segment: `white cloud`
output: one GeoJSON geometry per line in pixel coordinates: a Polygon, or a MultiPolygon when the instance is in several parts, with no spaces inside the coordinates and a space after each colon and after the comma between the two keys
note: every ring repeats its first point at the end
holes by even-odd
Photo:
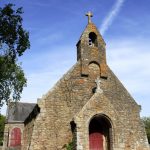
{"type": "Polygon", "coordinates": [[[150,55],[149,46],[141,43],[143,43],[143,42],[136,39],[129,39],[125,41],[127,42],[116,41],[111,43],[111,44],[107,50],[108,58],[108,63],[119,75],[123,80],[130,81],[127,85],[134,92],[144,92],[144,93],[149,91],[150,93],[150,89],[147,87],[150,86],[150,78],[149,79],[150,73],[150,68],[149,63],[150,55]],[[149,82],[145,82],[145,80],[149,81],[149,82]]]}
{"type": "Polygon", "coordinates": [[[117,0],[111,11],[109,13],[105,18],[100,28],[101,33],[103,36],[113,21],[114,19],[118,14],[121,8],[121,7],[123,4],[125,0],[117,0]]]}
{"type": "MultiPolygon", "coordinates": [[[[108,47],[106,48],[108,64],[110,67],[125,86],[138,103],[138,104],[142,105],[142,116],[150,114],[149,107],[149,103],[150,83],[150,64],[149,66],[150,53],[149,49],[150,45],[148,44],[149,39],[145,40],[146,39],[131,39],[122,39],[117,40],[109,41],[108,47]]],[[[47,93],[62,76],[63,74],[67,72],[75,62],[76,56],[76,49],[71,46],[66,46],[62,47],[58,45],[49,51],[47,50],[40,54],[36,53],[36,56],[32,55],[30,58],[26,58],[23,64],[26,66],[24,70],[25,70],[28,81],[28,87],[24,89],[22,96],[22,101],[29,102],[36,102],[37,98],[43,97],[42,95],[47,93]],[[36,69],[33,67],[37,67],[36,69]]]]}
{"type": "Polygon", "coordinates": [[[124,85],[129,92],[135,99],[138,104],[142,105],[142,110],[141,114],[142,116],[146,116],[150,115],[150,111],[149,109],[150,103],[149,99],[150,95],[149,96],[150,90],[150,67],[149,63],[150,57],[150,52],[149,50],[150,44],[148,44],[149,39],[139,39],[133,38],[135,39],[131,39],[127,38],[129,39],[120,40],[110,41],[107,50],[107,56],[108,64],[113,71],[124,85]]]}
{"type": "Polygon", "coordinates": [[[37,98],[41,98],[43,94],[46,94],[48,90],[50,90],[54,85],[62,76],[65,73],[70,69],[75,62],[76,52],[71,46],[62,46],[56,45],[58,46],[54,46],[51,50],[45,50],[44,53],[41,54],[37,53],[36,54],[29,57],[24,60],[24,71],[26,72],[27,82],[28,80],[27,86],[28,87],[24,88],[21,101],[32,102],[36,102],[37,98]]]}

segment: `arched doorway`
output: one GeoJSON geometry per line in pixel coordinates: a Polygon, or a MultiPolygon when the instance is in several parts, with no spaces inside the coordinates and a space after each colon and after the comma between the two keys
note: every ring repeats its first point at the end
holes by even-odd
{"type": "Polygon", "coordinates": [[[111,138],[111,124],[109,120],[106,116],[102,115],[97,115],[90,121],[89,128],[89,150],[111,150],[111,140],[110,142],[111,138]]]}
{"type": "Polygon", "coordinates": [[[21,132],[20,128],[16,128],[18,127],[14,128],[13,128],[11,132],[10,141],[10,147],[22,146],[21,145],[21,132]]]}

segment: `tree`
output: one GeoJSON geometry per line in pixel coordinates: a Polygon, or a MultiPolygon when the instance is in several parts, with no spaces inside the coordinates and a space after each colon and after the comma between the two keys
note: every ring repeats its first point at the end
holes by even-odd
{"type": "Polygon", "coordinates": [[[0,147],[3,143],[3,140],[4,132],[5,120],[5,116],[1,115],[0,115],[0,147]]]}
{"type": "Polygon", "coordinates": [[[21,95],[23,89],[26,85],[26,79],[24,75],[24,73],[19,63],[18,62],[18,58],[23,55],[26,49],[30,48],[29,35],[27,31],[23,29],[22,22],[23,20],[21,16],[23,12],[22,7],[15,10],[14,7],[15,5],[11,4],[7,4],[2,9],[0,6],[0,107],[6,102],[7,104],[10,97],[15,101],[18,101],[20,98],[20,93],[21,95]]]}
{"type": "Polygon", "coordinates": [[[146,131],[149,144],[150,144],[150,117],[143,117],[142,119],[144,123],[146,131]]]}

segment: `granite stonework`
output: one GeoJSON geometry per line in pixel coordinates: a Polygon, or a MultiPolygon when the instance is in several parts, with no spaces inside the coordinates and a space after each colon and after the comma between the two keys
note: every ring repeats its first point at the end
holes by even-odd
{"type": "Polygon", "coordinates": [[[131,96],[125,88],[111,70],[106,62],[106,57],[105,42],[94,24],[90,20],[85,30],[82,34],[77,45],[77,62],[54,86],[51,90],[40,99],[38,99],[37,104],[24,123],[24,143],[22,146],[22,150],[66,150],[68,145],[71,143],[74,150],[92,150],[89,145],[90,145],[89,134],[93,128],[94,122],[100,123],[103,133],[103,150],[149,150],[149,147],[143,123],[140,118],[140,107],[131,96]]]}
{"type": "Polygon", "coordinates": [[[77,62],[56,84],[51,90],[38,101],[38,105],[40,109],[40,112],[32,122],[25,125],[25,131],[32,123],[32,134],[30,142],[26,145],[24,145],[24,150],[28,149],[33,150],[61,150],[66,149],[66,147],[72,140],[74,143],[74,149],[81,150],[89,150],[89,128],[90,120],[96,116],[103,118],[107,118],[110,124],[109,143],[106,149],[109,150],[149,150],[148,142],[143,124],[141,121],[139,113],[140,113],[140,107],[134,100],[125,88],[110,69],[107,64],[106,60],[105,43],[102,37],[99,33],[96,27],[93,23],[88,23],[88,24],[79,41],[77,44],[77,62]],[[97,86],[95,81],[99,76],[101,80],[101,88],[103,92],[100,93],[96,91],[97,86]],[[92,33],[92,41],[89,45],[89,34],[92,33]],[[74,125],[74,129],[72,129],[72,121],[74,125]]]}

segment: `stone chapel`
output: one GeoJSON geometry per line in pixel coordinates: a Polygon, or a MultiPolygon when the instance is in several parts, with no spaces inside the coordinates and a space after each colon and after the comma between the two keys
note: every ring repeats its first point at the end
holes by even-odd
{"type": "Polygon", "coordinates": [[[140,118],[140,107],[125,88],[109,67],[106,60],[106,46],[105,42],[94,23],[91,20],[92,14],[90,12],[86,14],[88,18],[88,23],[77,44],[77,62],[54,86],[51,90],[46,93],[42,98],[38,99],[37,104],[33,104],[29,108],[29,104],[21,104],[19,103],[16,105],[21,107],[17,112],[13,114],[17,117],[9,116],[12,109],[8,107],[7,121],[5,128],[5,137],[3,150],[13,149],[14,150],[85,150],[149,150],[149,147],[143,123],[140,118]],[[18,113],[22,112],[22,118],[24,115],[24,120],[19,120],[18,113]]]}

